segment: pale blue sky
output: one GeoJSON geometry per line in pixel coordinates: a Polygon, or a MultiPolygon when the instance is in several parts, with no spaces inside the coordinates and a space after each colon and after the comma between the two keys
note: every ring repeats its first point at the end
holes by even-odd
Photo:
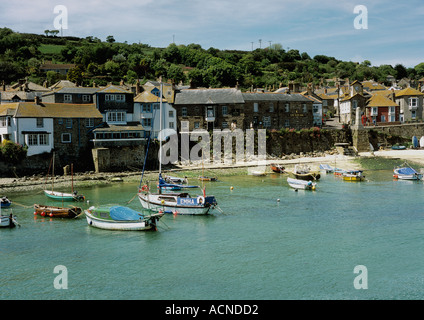
{"type": "Polygon", "coordinates": [[[394,65],[399,63],[411,68],[424,60],[424,0],[362,0],[357,2],[350,0],[243,0],[102,0],[44,0],[40,1],[26,0],[17,0],[0,3],[0,27],[7,27],[19,32],[30,32],[42,34],[45,29],[54,29],[53,21],[58,14],[53,13],[56,5],[64,5],[68,12],[68,29],[63,31],[64,35],[84,37],[91,35],[105,40],[108,35],[113,35],[117,41],[130,43],[139,42],[156,47],[166,47],[175,39],[176,44],[198,43],[204,48],[249,50],[259,48],[261,39],[261,48],[267,47],[271,43],[281,43],[284,49],[296,49],[302,52],[306,52],[312,57],[318,54],[328,55],[344,61],[359,61],[370,60],[373,65],[389,64],[394,65]],[[364,5],[368,11],[368,29],[354,29],[354,21],[358,14],[353,13],[356,5],[364,5]]]}

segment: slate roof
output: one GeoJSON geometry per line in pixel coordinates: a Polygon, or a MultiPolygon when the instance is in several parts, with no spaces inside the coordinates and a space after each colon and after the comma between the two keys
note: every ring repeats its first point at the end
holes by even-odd
{"type": "Polygon", "coordinates": [[[310,102],[312,101],[301,94],[296,94],[274,93],[242,93],[242,97],[243,97],[245,101],[280,101],[301,102],[310,102]]]}
{"type": "Polygon", "coordinates": [[[46,96],[51,95],[55,93],[72,94],[93,94],[100,90],[101,90],[101,88],[93,87],[63,87],[56,90],[46,93],[43,94],[43,96],[46,96]]]}
{"type": "Polygon", "coordinates": [[[177,105],[204,104],[231,104],[244,103],[244,99],[240,90],[233,88],[228,89],[186,89],[176,93],[175,98],[174,104],[177,105]]]}
{"type": "Polygon", "coordinates": [[[9,103],[0,105],[0,115],[3,109],[14,109],[15,111],[13,115],[14,117],[25,118],[103,118],[102,114],[97,109],[94,104],[77,104],[55,103],[43,103],[37,104],[34,102],[19,102],[15,103],[9,103]]]}

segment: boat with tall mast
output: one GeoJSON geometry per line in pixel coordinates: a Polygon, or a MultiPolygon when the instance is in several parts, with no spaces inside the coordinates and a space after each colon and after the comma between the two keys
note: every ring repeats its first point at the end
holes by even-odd
{"type": "MultiPolygon", "coordinates": [[[[211,209],[213,209],[217,206],[217,202],[214,196],[206,196],[205,188],[203,188],[203,194],[198,196],[192,196],[186,192],[172,192],[162,193],[162,188],[158,188],[158,192],[154,193],[151,193],[149,188],[146,184],[141,187],[141,183],[137,194],[141,204],[146,209],[167,213],[186,215],[204,215],[209,213],[211,209]]],[[[162,179],[162,142],[164,139],[162,129],[162,100],[163,84],[160,79],[160,127],[159,140],[160,144],[159,153],[159,179],[162,179]]]]}
{"type": "Polygon", "coordinates": [[[63,201],[82,201],[86,199],[83,195],[79,195],[76,190],[75,192],[74,190],[73,181],[73,164],[71,164],[71,178],[72,182],[71,187],[71,193],[66,193],[62,192],[54,191],[54,182],[55,178],[54,173],[54,161],[55,155],[53,152],[52,162],[51,160],[52,170],[52,185],[51,190],[44,189],[44,194],[48,197],[54,200],[63,201]]]}

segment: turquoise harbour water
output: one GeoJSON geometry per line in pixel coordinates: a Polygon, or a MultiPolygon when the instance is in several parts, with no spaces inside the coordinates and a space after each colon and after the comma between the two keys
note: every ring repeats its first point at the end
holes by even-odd
{"type": "MultiPolygon", "coordinates": [[[[270,174],[265,177],[246,176],[222,177],[219,182],[205,183],[207,193],[215,195],[224,214],[217,211],[211,216],[180,216],[166,215],[161,221],[159,230],[143,232],[105,231],[88,226],[85,217],[69,220],[34,217],[33,210],[15,204],[11,209],[18,218],[21,228],[0,230],[0,255],[2,270],[0,277],[0,299],[67,299],[213,300],[348,299],[405,299],[412,300],[424,298],[424,209],[423,204],[424,182],[393,181],[392,174],[393,162],[385,161],[383,169],[364,171],[368,182],[346,182],[332,175],[322,175],[315,192],[307,191],[296,192],[288,187],[286,175],[270,174]],[[59,265],[66,267],[68,277],[67,290],[55,289],[54,282],[58,274],[53,269],[59,265]],[[366,267],[368,289],[355,289],[354,281],[358,274],[353,271],[358,264],[366,267]]],[[[124,205],[133,198],[138,187],[137,183],[117,183],[112,185],[77,190],[85,195],[92,205],[108,203],[124,205]]],[[[31,206],[35,203],[49,203],[42,193],[30,194],[12,194],[8,197],[25,206],[31,206]]],[[[136,197],[128,206],[135,209],[142,208],[136,197]]]]}

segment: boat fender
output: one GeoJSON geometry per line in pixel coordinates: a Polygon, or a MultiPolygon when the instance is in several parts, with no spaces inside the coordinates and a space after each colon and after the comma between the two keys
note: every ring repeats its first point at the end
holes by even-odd
{"type": "Polygon", "coordinates": [[[50,213],[49,216],[52,217],[53,217],[53,213],[50,213]]]}
{"type": "Polygon", "coordinates": [[[41,216],[45,216],[45,212],[43,212],[45,211],[41,212],[41,216]]]}
{"type": "Polygon", "coordinates": [[[197,201],[199,205],[203,204],[205,200],[203,196],[198,196],[197,199],[197,201]]]}
{"type": "Polygon", "coordinates": [[[149,191],[149,189],[148,185],[143,185],[141,189],[142,191],[147,192],[149,191]]]}

